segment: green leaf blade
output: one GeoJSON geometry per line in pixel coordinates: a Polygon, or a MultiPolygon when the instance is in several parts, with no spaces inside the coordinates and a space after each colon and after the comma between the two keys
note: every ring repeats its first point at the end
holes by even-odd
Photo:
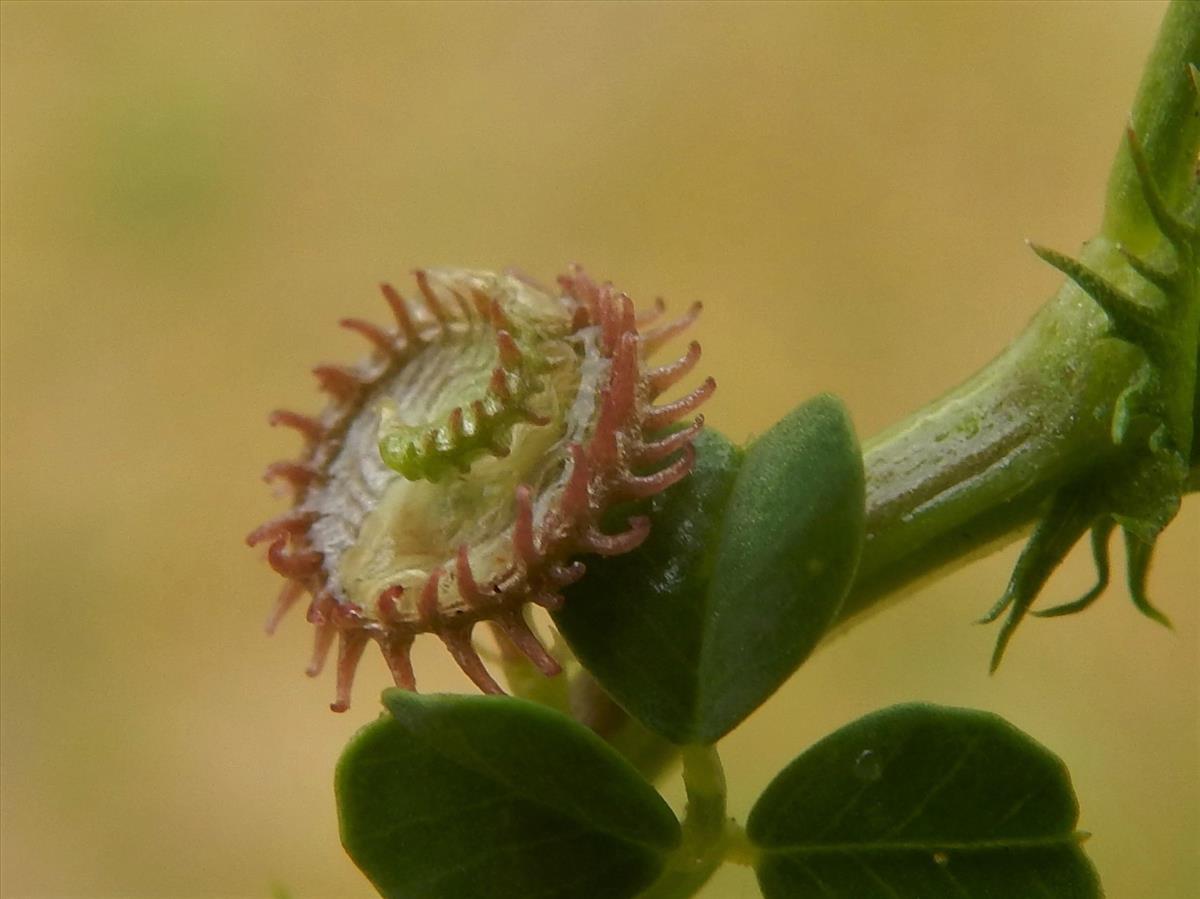
{"type": "Polygon", "coordinates": [[[728,506],[707,599],[712,615],[700,664],[701,716],[695,733],[700,742],[713,742],[735,727],[774,692],[810,654],[830,626],[853,579],[864,539],[865,491],[862,458],[849,416],[839,399],[823,394],[793,410],[748,449],[728,506]]]}
{"type": "Polygon", "coordinates": [[[337,767],[336,789],[343,846],[380,892],[390,899],[454,899],[596,895],[617,898],[634,896],[657,876],[680,837],[678,822],[661,798],[616,753],[588,731],[558,713],[521,700],[486,697],[421,696],[390,690],[384,699],[392,713],[364,729],[351,741],[337,767]]]}
{"type": "Polygon", "coordinates": [[[588,560],[588,575],[567,591],[567,601],[554,620],[584,665],[618,703],[652,730],[679,744],[714,743],[768,698],[805,659],[828,628],[853,577],[863,538],[864,483],[860,451],[843,405],[831,396],[820,396],[798,407],[743,452],[709,429],[696,440],[697,466],[687,479],[647,505],[653,524],[649,539],[636,551],[613,559],[588,560]]]}
{"type": "Polygon", "coordinates": [[[758,869],[760,888],[766,899],[961,899],[1097,899],[1103,895],[1091,865],[1077,846],[1062,848],[1030,847],[1018,850],[998,849],[987,853],[965,852],[926,853],[918,860],[915,853],[878,853],[868,858],[852,853],[826,855],[818,857],[772,859],[758,869]]]}
{"type": "Polygon", "coordinates": [[[567,601],[553,619],[583,665],[619,704],[646,726],[678,744],[688,743],[695,731],[697,676],[708,612],[704,599],[724,512],[741,460],[741,452],[717,432],[707,428],[696,440],[697,462],[691,476],[648,504],[653,523],[649,539],[634,552],[609,559],[587,560],[588,572],[581,581],[567,590],[567,601]]]}
{"type": "Polygon", "coordinates": [[[872,897],[938,899],[942,897],[1057,897],[1083,899],[1101,896],[1097,876],[1079,847],[1078,809],[1066,770],[1058,758],[998,717],[982,712],[908,704],[868,715],[820,741],[788,766],[761,796],[748,821],[748,836],[763,851],[756,871],[766,897],[872,897]]]}

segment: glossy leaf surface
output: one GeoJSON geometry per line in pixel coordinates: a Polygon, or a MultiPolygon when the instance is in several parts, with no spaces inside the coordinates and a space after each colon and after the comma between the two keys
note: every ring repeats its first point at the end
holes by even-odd
{"type": "Polygon", "coordinates": [[[567,592],[567,601],[553,619],[581,661],[614,699],[647,727],[678,743],[687,743],[696,730],[699,667],[707,621],[705,595],[721,521],[740,461],[740,452],[715,431],[707,430],[697,438],[697,464],[688,478],[648,504],[653,523],[649,538],[638,550],[612,559],[587,559],[588,573],[567,592]]]}
{"type": "Polygon", "coordinates": [[[838,399],[822,395],[793,411],[742,453],[718,434],[708,430],[696,441],[698,463],[689,478],[648,504],[653,523],[650,537],[637,551],[611,559],[588,559],[588,574],[568,592],[567,603],[554,619],[583,663],[617,701],[650,728],[679,743],[712,743],[738,724],[779,687],[812,650],[829,625],[852,578],[862,543],[864,492],[861,457],[848,416],[838,399]]]}
{"type": "Polygon", "coordinates": [[[826,737],[796,759],[766,789],[748,819],[747,832],[761,852],[756,868],[761,888],[768,899],[908,899],[1044,897],[1058,899],[1093,899],[1102,895],[1095,873],[1079,846],[1078,809],[1066,768],[1055,755],[998,717],[981,711],[904,704],[869,715],[826,737]]]}
{"type": "Polygon", "coordinates": [[[504,899],[509,896],[630,898],[655,879],[680,836],[678,823],[660,796],[599,738],[561,714],[522,700],[495,697],[423,696],[396,690],[384,694],[390,714],[360,731],[345,750],[337,768],[336,783],[342,843],[353,860],[387,899],[504,899]]]}

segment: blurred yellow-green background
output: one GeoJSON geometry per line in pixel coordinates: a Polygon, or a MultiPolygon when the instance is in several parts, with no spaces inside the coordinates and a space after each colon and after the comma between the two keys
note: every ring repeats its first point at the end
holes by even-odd
{"type": "MultiPolygon", "coordinates": [[[[295,436],[267,429],[263,414],[273,407],[317,408],[308,364],[352,357],[364,348],[333,324],[342,315],[385,315],[374,285],[425,263],[522,268],[547,278],[575,259],[642,298],[703,299],[705,366],[721,383],[708,420],[738,439],[765,428],[800,399],[824,389],[843,395],[867,436],[964,378],[1015,334],[1059,280],[1023,247],[1026,235],[1070,251],[1097,223],[1105,176],[1162,3],[1026,4],[74,4],[5,2],[2,8],[3,596],[2,893],[7,897],[266,897],[280,883],[301,899],[372,894],[338,847],[330,771],[344,740],[374,713],[384,665],[369,658],[350,714],[330,714],[331,682],[302,677],[310,633],[297,615],[270,641],[260,631],[277,579],[240,539],[281,505],[257,479],[265,462],[294,453],[295,436]]],[[[998,677],[985,674],[995,630],[970,625],[1000,591],[1016,548],[962,570],[835,641],[724,744],[737,816],[778,769],[815,738],[872,708],[915,699],[983,707],[1001,713],[1064,756],[1078,785],[1091,852],[1114,899],[1186,899],[1200,884],[1197,592],[1200,509],[1193,503],[1163,540],[1152,592],[1177,625],[1172,634],[1140,618],[1119,589],[1080,618],[1024,625],[998,677]]],[[[465,689],[466,683],[435,646],[417,653],[425,689],[465,689]]],[[[756,896],[750,873],[722,872],[706,897],[756,896]]],[[[1051,585],[1064,598],[1088,583],[1088,561],[1078,554],[1051,585]]]]}

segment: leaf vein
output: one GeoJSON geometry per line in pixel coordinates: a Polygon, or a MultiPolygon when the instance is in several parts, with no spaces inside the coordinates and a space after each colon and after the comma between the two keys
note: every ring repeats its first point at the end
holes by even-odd
{"type": "Polygon", "coordinates": [[[907,816],[886,831],[881,835],[888,836],[902,832],[904,828],[922,815],[934,798],[954,780],[962,769],[983,738],[977,735],[968,742],[959,758],[941,778],[935,783],[907,816]]]}
{"type": "MultiPolygon", "coordinates": [[[[874,784],[868,782],[863,784],[839,811],[816,836],[818,840],[837,827],[850,811],[874,784]]],[[[881,764],[881,768],[886,768],[895,758],[899,757],[910,741],[910,736],[906,735],[881,764]]]]}
{"type": "Polygon", "coordinates": [[[903,899],[900,895],[890,883],[876,872],[872,868],[867,860],[854,853],[847,853],[851,859],[855,861],[868,877],[868,878],[884,888],[887,894],[895,899],[903,899]]]}
{"type": "Polygon", "coordinates": [[[820,855],[824,854],[877,852],[882,853],[906,852],[929,853],[937,851],[954,852],[976,852],[1009,851],[1016,849],[1036,849],[1075,845],[1082,837],[1079,831],[1045,836],[1022,838],[1009,838],[968,841],[906,841],[862,843],[793,844],[787,845],[759,846],[760,850],[767,854],[794,855],[820,855]]]}

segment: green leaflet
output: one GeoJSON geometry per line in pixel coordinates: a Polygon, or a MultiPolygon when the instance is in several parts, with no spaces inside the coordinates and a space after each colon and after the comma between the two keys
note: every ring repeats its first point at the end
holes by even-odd
{"type": "Polygon", "coordinates": [[[965,897],[1053,897],[1057,899],[1096,899],[1102,895],[1095,872],[1078,845],[1084,836],[1076,831],[1078,809],[1066,769],[1056,756],[995,715],[976,711],[915,704],[897,706],[863,717],[818,742],[782,771],[762,794],[748,818],[747,833],[759,852],[755,868],[766,899],[961,899],[965,897]]]}
{"type": "Polygon", "coordinates": [[[649,727],[677,743],[712,743],[737,725],[781,685],[823,637],[852,578],[862,543],[864,499],[861,457],[845,408],[834,397],[822,396],[801,405],[742,453],[710,430],[697,439],[698,462],[691,477],[649,504],[654,524],[649,539],[636,551],[614,559],[588,561],[588,575],[571,589],[555,621],[586,668],[623,707],[649,727]]]}
{"type": "Polygon", "coordinates": [[[612,559],[588,559],[586,577],[566,591],[567,602],[554,616],[555,623],[588,671],[620,705],[649,728],[678,743],[687,743],[696,730],[699,661],[708,620],[704,597],[713,562],[711,558],[732,488],[742,460],[742,453],[714,430],[707,429],[696,439],[697,460],[692,475],[648,504],[653,523],[649,539],[635,551],[612,559]]]}
{"type": "Polygon", "coordinates": [[[631,898],[654,879],[680,838],[679,824],[659,795],[598,737],[559,713],[523,700],[491,697],[424,696],[394,689],[383,694],[390,714],[361,730],[346,748],[335,772],[342,845],[383,896],[393,899],[487,899],[594,896],[605,899],[631,898]]]}

